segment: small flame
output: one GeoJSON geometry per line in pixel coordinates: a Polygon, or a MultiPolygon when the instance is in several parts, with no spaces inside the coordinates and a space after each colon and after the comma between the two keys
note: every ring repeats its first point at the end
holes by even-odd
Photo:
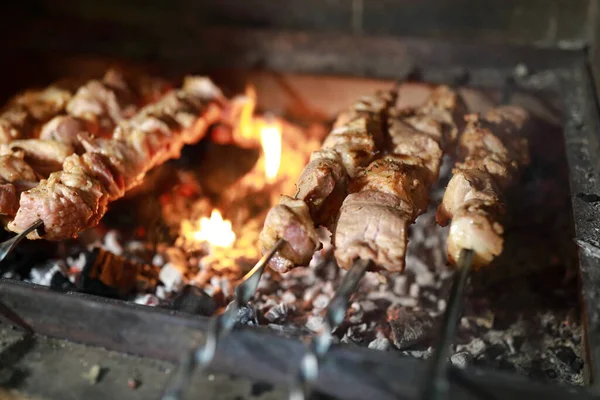
{"type": "Polygon", "coordinates": [[[246,88],[245,95],[243,98],[242,107],[239,118],[239,135],[238,139],[247,140],[251,140],[256,139],[254,117],[253,119],[257,98],[256,91],[252,85],[248,85],[246,88]]]}
{"type": "Polygon", "coordinates": [[[282,143],[282,125],[275,120],[265,120],[260,129],[260,138],[264,157],[265,169],[265,175],[268,182],[272,182],[276,177],[281,163],[282,143]]]}
{"type": "Polygon", "coordinates": [[[232,247],[235,241],[236,236],[232,229],[232,225],[231,222],[223,219],[221,214],[217,209],[213,209],[210,218],[202,217],[199,224],[199,229],[192,231],[190,237],[194,240],[200,242],[207,242],[211,245],[218,247],[232,247]]]}

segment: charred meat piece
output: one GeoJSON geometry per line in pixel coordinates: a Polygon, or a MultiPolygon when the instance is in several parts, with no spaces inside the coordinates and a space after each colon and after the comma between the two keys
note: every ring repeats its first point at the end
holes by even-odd
{"type": "Polygon", "coordinates": [[[389,133],[391,145],[390,154],[372,162],[350,185],[350,195],[344,200],[334,232],[335,257],[341,268],[349,269],[356,259],[372,260],[378,268],[394,272],[403,272],[409,227],[419,215],[426,211],[429,202],[428,191],[437,179],[444,148],[452,148],[460,120],[459,116],[466,110],[459,95],[445,86],[434,89],[430,97],[423,106],[412,110],[395,110],[389,122],[389,133]]]}
{"type": "Polygon", "coordinates": [[[523,134],[527,129],[529,117],[526,111],[518,107],[510,106],[502,106],[491,110],[483,117],[472,115],[467,118],[468,124],[460,139],[458,153],[462,161],[456,165],[440,206],[437,211],[436,219],[442,226],[451,222],[447,244],[449,261],[456,262],[462,249],[472,249],[474,253],[474,267],[486,266],[503,251],[503,230],[501,222],[505,215],[504,192],[519,176],[519,171],[530,162],[527,141],[523,134]]]}
{"type": "Polygon", "coordinates": [[[68,157],[63,164],[63,170],[53,173],[36,187],[21,194],[20,209],[7,227],[14,232],[21,232],[39,217],[44,221],[44,233],[31,233],[30,238],[40,238],[58,240],[74,237],[80,232],[98,223],[105,213],[108,202],[123,196],[124,192],[138,184],[148,170],[169,158],[178,156],[184,144],[200,140],[210,125],[218,120],[224,101],[220,92],[207,78],[193,77],[186,80],[182,89],[171,92],[156,103],[143,108],[138,114],[119,126],[112,139],[99,139],[87,138],[84,142],[88,153],[68,157]]]}
{"type": "MultiPolygon", "coordinates": [[[[390,106],[395,99],[396,91],[380,92],[374,96],[361,98],[347,110],[339,115],[332,130],[324,142],[321,149],[313,153],[310,161],[303,171],[297,183],[296,210],[302,209],[302,218],[292,218],[288,207],[283,203],[274,207],[268,214],[261,236],[261,248],[266,252],[278,239],[293,236],[298,239],[293,233],[300,232],[304,238],[296,243],[288,243],[270,262],[270,267],[282,273],[298,265],[307,265],[320,244],[316,238],[315,227],[319,225],[331,226],[347,193],[349,179],[357,176],[360,172],[379,152],[384,141],[384,133],[390,106]]],[[[289,202],[289,198],[283,196],[282,201],[289,202]]]]}

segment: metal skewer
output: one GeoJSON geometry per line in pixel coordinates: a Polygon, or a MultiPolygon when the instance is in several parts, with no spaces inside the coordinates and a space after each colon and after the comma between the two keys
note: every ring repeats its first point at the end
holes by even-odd
{"type": "Polygon", "coordinates": [[[43,220],[39,219],[35,221],[35,222],[22,232],[12,238],[7,240],[0,244],[0,261],[2,261],[29,233],[37,229],[43,225],[43,220]]]}
{"type": "Polygon", "coordinates": [[[447,361],[450,351],[450,347],[455,335],[461,314],[465,291],[466,286],[469,274],[472,268],[473,254],[472,250],[463,249],[460,254],[459,259],[457,264],[458,270],[454,278],[447,306],[444,315],[440,338],[433,356],[431,363],[431,368],[426,376],[426,380],[423,382],[424,388],[422,396],[422,400],[440,400],[449,398],[448,366],[447,361]]]}
{"type": "Polygon", "coordinates": [[[299,370],[295,371],[289,397],[290,400],[304,400],[309,398],[312,391],[312,387],[318,378],[320,370],[320,365],[324,357],[330,348],[333,341],[332,330],[344,321],[350,298],[357,288],[359,282],[365,273],[374,263],[369,260],[356,260],[349,271],[344,277],[339,287],[327,307],[323,330],[317,335],[313,337],[308,345],[308,349],[302,359],[299,370]]]}
{"type": "Polygon", "coordinates": [[[286,242],[281,238],[257,263],[243,278],[235,290],[235,297],[228,305],[225,311],[211,320],[204,345],[188,353],[183,357],[179,367],[171,383],[163,395],[162,400],[177,400],[181,398],[183,392],[189,383],[192,374],[197,365],[204,369],[211,364],[215,356],[219,341],[224,336],[234,328],[237,318],[238,310],[244,306],[251,300],[255,293],[259,282],[268,262],[283,245],[286,242]]]}

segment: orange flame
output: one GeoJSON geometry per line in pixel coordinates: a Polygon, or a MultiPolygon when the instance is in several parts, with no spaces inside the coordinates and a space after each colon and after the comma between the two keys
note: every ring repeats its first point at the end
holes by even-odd
{"type": "Polygon", "coordinates": [[[280,123],[276,120],[265,119],[260,129],[260,137],[264,160],[265,175],[268,182],[273,182],[275,179],[279,170],[281,161],[282,145],[282,128],[280,123]]]}
{"type": "Polygon", "coordinates": [[[228,248],[232,247],[236,240],[236,236],[232,229],[232,225],[230,221],[224,220],[221,214],[217,209],[213,209],[210,218],[202,217],[199,222],[199,227],[190,221],[183,221],[182,226],[182,234],[188,239],[198,242],[206,242],[215,247],[223,247],[228,248]]]}
{"type": "Polygon", "coordinates": [[[256,145],[260,141],[262,148],[262,159],[259,164],[259,169],[263,169],[266,181],[270,183],[274,181],[277,175],[281,161],[282,145],[282,129],[281,122],[274,118],[270,117],[259,117],[254,115],[256,109],[257,99],[256,91],[251,84],[246,87],[245,95],[237,98],[237,113],[238,123],[234,133],[237,143],[241,145],[256,145]]]}
{"type": "Polygon", "coordinates": [[[245,141],[252,141],[257,139],[255,132],[255,124],[253,119],[253,115],[256,107],[257,96],[254,87],[249,84],[246,88],[245,95],[243,98],[242,106],[239,117],[238,138],[242,143],[245,141]]]}

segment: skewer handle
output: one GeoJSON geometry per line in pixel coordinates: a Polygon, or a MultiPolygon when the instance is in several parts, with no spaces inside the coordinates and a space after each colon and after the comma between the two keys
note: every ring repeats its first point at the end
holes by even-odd
{"type": "Polygon", "coordinates": [[[450,351],[450,346],[455,336],[461,314],[465,291],[466,286],[469,274],[472,268],[473,254],[472,250],[462,249],[457,265],[459,269],[455,275],[443,321],[439,342],[433,355],[431,368],[424,382],[423,400],[443,400],[448,398],[449,387],[448,374],[448,366],[447,361],[450,351]]]}
{"type": "Polygon", "coordinates": [[[5,257],[31,232],[37,229],[43,225],[43,221],[41,219],[37,219],[32,225],[30,225],[27,229],[10,239],[0,244],[0,261],[4,260],[5,257]]]}

